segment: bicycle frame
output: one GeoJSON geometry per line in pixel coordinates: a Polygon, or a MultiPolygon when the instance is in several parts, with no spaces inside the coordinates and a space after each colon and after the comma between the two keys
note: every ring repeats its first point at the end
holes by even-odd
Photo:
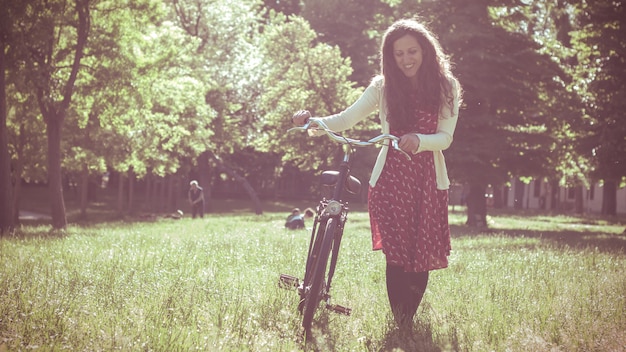
{"type": "Polygon", "coordinates": [[[349,175],[350,168],[349,163],[352,152],[352,148],[348,145],[344,143],[344,157],[338,168],[337,180],[333,188],[333,194],[331,200],[322,199],[318,205],[317,212],[311,234],[311,238],[309,244],[304,281],[305,286],[309,281],[312,270],[311,266],[315,263],[315,255],[314,248],[321,246],[322,237],[317,232],[319,228],[325,227],[329,218],[337,219],[337,229],[333,236],[334,236],[332,248],[331,260],[325,290],[329,292],[334,273],[344,226],[346,221],[349,208],[343,202],[343,194],[349,175]],[[335,215],[330,215],[330,213],[325,211],[329,202],[338,202],[341,206],[341,211],[335,215]]]}

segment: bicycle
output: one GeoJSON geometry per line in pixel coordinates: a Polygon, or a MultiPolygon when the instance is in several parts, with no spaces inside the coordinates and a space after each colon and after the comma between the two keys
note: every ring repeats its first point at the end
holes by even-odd
{"type": "Polygon", "coordinates": [[[316,118],[310,118],[304,126],[289,129],[289,131],[296,130],[312,131],[314,127],[323,132],[332,140],[342,144],[344,156],[337,170],[322,171],[321,180],[322,185],[332,187],[332,198],[328,200],[324,197],[319,201],[311,233],[303,280],[287,274],[280,274],[279,285],[284,288],[296,289],[300,297],[298,309],[303,316],[302,326],[308,336],[315,314],[320,304],[324,301],[326,309],[346,315],[351,315],[351,308],[331,303],[330,289],[336,266],[342,237],[349,209],[348,203],[343,200],[344,191],[355,194],[360,193],[361,183],[356,177],[350,175],[350,158],[353,152],[353,147],[360,146],[368,146],[385,142],[389,142],[393,148],[401,152],[410,160],[410,155],[400,149],[398,145],[399,138],[389,134],[382,134],[367,141],[358,140],[345,137],[329,129],[322,119],[316,118]]]}

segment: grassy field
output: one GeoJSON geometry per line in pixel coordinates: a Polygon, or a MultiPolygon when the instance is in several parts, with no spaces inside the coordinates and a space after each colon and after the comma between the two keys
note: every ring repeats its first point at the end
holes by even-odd
{"type": "Polygon", "coordinates": [[[203,219],[95,222],[70,226],[66,233],[50,233],[48,225],[24,225],[14,237],[0,239],[0,350],[147,351],[290,351],[307,350],[334,351],[626,351],[626,239],[623,219],[508,213],[491,214],[489,231],[464,227],[464,214],[452,211],[453,249],[449,269],[434,271],[410,336],[394,328],[386,297],[383,254],[371,251],[368,217],[364,211],[352,212],[348,224],[332,292],[334,303],[352,307],[353,315],[348,317],[326,312],[315,322],[315,341],[305,346],[299,337],[301,318],[297,310],[297,293],[280,289],[277,284],[280,273],[302,277],[309,232],[283,230],[287,207],[277,204],[262,216],[252,215],[238,202],[227,212],[209,214],[203,219]]]}

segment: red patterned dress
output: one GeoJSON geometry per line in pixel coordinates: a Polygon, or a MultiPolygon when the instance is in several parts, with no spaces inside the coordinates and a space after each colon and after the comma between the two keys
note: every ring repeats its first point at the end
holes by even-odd
{"type": "MultiPolygon", "coordinates": [[[[433,152],[425,151],[411,156],[410,162],[400,153],[390,147],[384,167],[375,186],[369,188],[368,203],[372,234],[373,250],[383,249],[388,264],[402,266],[406,272],[421,272],[448,267],[448,257],[451,249],[448,219],[448,190],[437,190],[433,152]]],[[[409,133],[431,134],[436,132],[438,115],[416,111],[416,124],[412,129],[402,130],[392,130],[391,134],[399,136],[409,133]]]]}

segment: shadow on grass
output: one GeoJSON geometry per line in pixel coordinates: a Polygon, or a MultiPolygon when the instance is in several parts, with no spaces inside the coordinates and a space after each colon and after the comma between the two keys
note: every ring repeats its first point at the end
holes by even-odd
{"type": "MultiPolygon", "coordinates": [[[[393,351],[409,351],[432,352],[439,352],[443,350],[435,343],[430,325],[426,323],[418,321],[412,328],[398,328],[394,325],[390,325],[389,329],[382,342],[382,346],[379,350],[380,352],[393,351]]],[[[455,346],[446,346],[446,351],[451,347],[454,351],[458,350],[458,345],[455,341],[455,346]]]]}
{"type": "Polygon", "coordinates": [[[458,238],[477,236],[492,236],[509,237],[513,238],[517,237],[537,239],[542,243],[553,245],[559,247],[567,247],[575,249],[597,249],[603,252],[618,254],[626,254],[626,234],[618,234],[601,231],[587,230],[544,230],[524,229],[500,227],[496,228],[480,228],[463,225],[450,225],[451,237],[458,238]]]}
{"type": "Polygon", "coordinates": [[[50,228],[47,224],[40,224],[38,225],[33,225],[25,227],[16,228],[12,232],[8,233],[4,233],[0,235],[0,239],[18,239],[22,240],[27,239],[41,239],[52,240],[65,238],[67,236],[67,232],[64,230],[59,230],[50,228]]]}
{"type": "MultiPolygon", "coordinates": [[[[407,328],[401,329],[396,327],[394,323],[390,323],[386,333],[378,346],[369,346],[368,350],[376,350],[381,352],[394,351],[440,352],[452,348],[455,352],[459,347],[457,341],[447,342],[444,348],[437,345],[433,338],[433,334],[429,323],[419,321],[411,328],[407,328]]],[[[328,314],[324,314],[316,321],[314,321],[310,336],[309,336],[303,346],[304,351],[334,351],[339,350],[341,346],[337,345],[337,336],[334,336],[329,326],[329,318],[328,314]]]]}
{"type": "Polygon", "coordinates": [[[314,320],[310,332],[306,336],[304,344],[304,351],[336,351],[337,347],[335,342],[336,340],[329,326],[329,316],[326,311],[324,314],[320,315],[318,320],[314,320]]]}

